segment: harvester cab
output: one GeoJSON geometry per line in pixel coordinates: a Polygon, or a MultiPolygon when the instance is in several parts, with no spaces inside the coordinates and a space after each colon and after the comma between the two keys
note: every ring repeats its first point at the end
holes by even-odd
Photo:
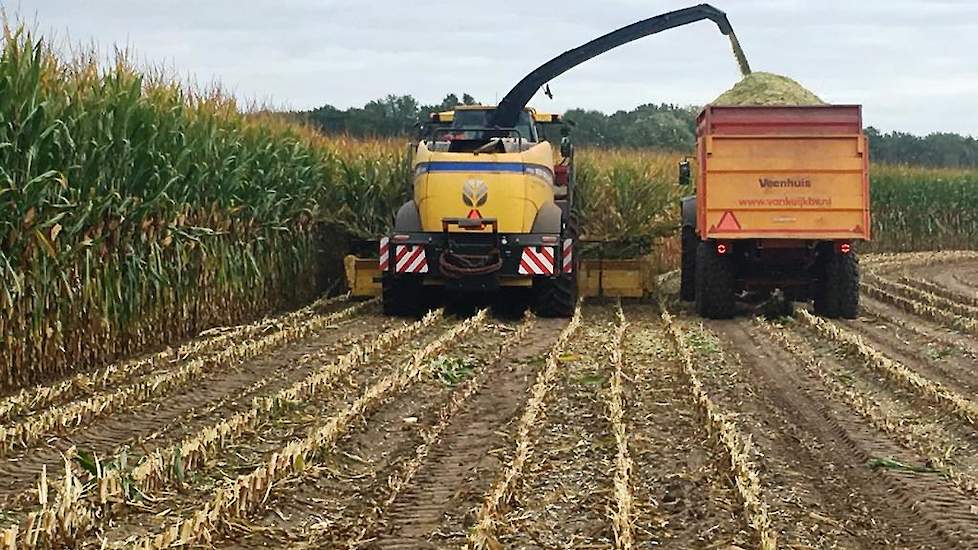
{"type": "Polygon", "coordinates": [[[567,126],[562,126],[557,148],[544,135],[550,127],[564,123],[558,115],[540,113],[527,107],[532,97],[553,79],[584,62],[614,48],[649,35],[702,20],[712,20],[730,40],[743,73],[750,69],[724,12],[703,4],[643,20],[619,29],[559,55],[523,77],[496,106],[460,106],[453,110],[434,114],[421,127],[419,143],[413,150],[410,199],[397,212],[391,232],[379,239],[379,260],[347,258],[347,277],[355,295],[382,294],[385,313],[416,316],[425,306],[425,289],[440,288],[464,292],[485,292],[511,286],[531,292],[534,312],[542,316],[571,316],[579,293],[641,297],[649,280],[642,261],[581,262],[578,253],[579,231],[574,214],[574,151],[567,126]]]}

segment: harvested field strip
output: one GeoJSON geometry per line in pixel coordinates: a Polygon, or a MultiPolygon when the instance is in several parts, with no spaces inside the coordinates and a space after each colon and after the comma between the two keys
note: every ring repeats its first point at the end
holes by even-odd
{"type": "Polygon", "coordinates": [[[869,275],[869,279],[873,285],[883,290],[936,308],[941,311],[948,312],[967,318],[973,318],[978,316],[978,308],[945,298],[923,289],[900,282],[894,282],[882,277],[869,275]]]}
{"type": "MultiPolygon", "coordinates": [[[[319,368],[301,380],[271,395],[254,399],[251,408],[206,428],[169,448],[159,449],[138,461],[131,471],[125,467],[127,450],[101,461],[116,466],[100,468],[94,476],[76,473],[66,462],[66,476],[49,486],[45,473],[41,472],[41,485],[57,489],[61,487],[80,487],[80,490],[64,491],[52,498],[44,491],[39,491],[40,509],[29,513],[23,521],[3,532],[8,538],[20,530],[31,545],[43,544],[50,545],[77,537],[95,526],[95,519],[108,520],[114,517],[112,503],[125,502],[136,496],[149,497],[172,482],[182,480],[203,466],[204,461],[245,436],[252,434],[265,415],[279,413],[329,388],[341,376],[367,361],[378,352],[386,350],[399,341],[409,338],[430,327],[443,316],[439,309],[418,322],[385,332],[376,337],[364,335],[359,343],[354,343],[351,350],[327,366],[319,368]]],[[[322,357],[314,356],[306,359],[311,363],[322,357]]]]}
{"type": "Polygon", "coordinates": [[[29,447],[53,431],[78,426],[99,417],[118,411],[155,396],[163,395],[175,388],[193,381],[210,371],[230,368],[241,360],[257,356],[279,346],[294,342],[311,333],[356,313],[375,301],[360,303],[328,315],[318,315],[287,329],[254,340],[234,344],[212,355],[193,359],[177,368],[139,381],[131,385],[112,391],[96,394],[86,399],[48,410],[38,415],[10,425],[0,427],[0,450],[9,450],[15,446],[29,447]]]}
{"type": "Polygon", "coordinates": [[[967,356],[960,347],[947,341],[920,335],[919,332],[904,331],[901,325],[885,317],[872,317],[867,309],[859,319],[851,320],[841,320],[836,323],[858,335],[869,345],[884,355],[897,362],[906,365],[909,369],[962,395],[978,395],[978,371],[973,358],[967,356]]]}
{"type": "Polygon", "coordinates": [[[25,388],[16,394],[0,399],[0,422],[9,422],[27,414],[35,414],[47,407],[99,391],[117,386],[127,381],[168,367],[170,363],[185,360],[194,356],[212,352],[237,341],[253,338],[272,330],[284,330],[328,307],[349,300],[349,293],[338,296],[323,298],[301,309],[276,317],[266,318],[252,324],[220,329],[211,329],[200,334],[199,337],[176,348],[170,348],[146,357],[114,363],[91,372],[79,373],[59,382],[50,385],[25,388]]]}
{"type": "Polygon", "coordinates": [[[691,396],[675,347],[670,341],[657,308],[646,305],[631,305],[626,310],[630,325],[623,344],[624,400],[627,404],[625,418],[629,431],[629,449],[632,461],[634,548],[660,548],[670,550],[685,550],[691,548],[749,548],[753,537],[752,530],[747,524],[735,485],[731,482],[727,457],[706,428],[691,396]]]}
{"type": "Polygon", "coordinates": [[[868,267],[876,269],[884,269],[892,267],[927,266],[959,261],[978,260],[978,251],[964,250],[946,250],[944,251],[931,251],[904,253],[884,253],[870,254],[863,257],[862,261],[866,262],[868,267]]]}
{"type": "MultiPolygon", "coordinates": [[[[379,539],[380,545],[397,546],[396,542],[387,543],[384,538],[373,534],[378,520],[383,516],[390,514],[392,506],[405,491],[412,487],[419,472],[427,465],[436,446],[445,444],[442,439],[448,429],[457,419],[459,413],[473,397],[483,390],[490,380],[499,374],[497,370],[506,354],[524,344],[524,339],[528,333],[534,329],[536,320],[532,315],[528,315],[514,331],[506,333],[504,342],[500,345],[494,357],[486,364],[480,366],[476,373],[454,390],[447,404],[443,405],[435,415],[435,424],[421,431],[420,444],[416,447],[414,456],[400,465],[395,473],[391,474],[387,481],[388,492],[382,501],[371,507],[368,512],[357,518],[357,528],[355,533],[343,547],[356,548],[366,541],[379,539]]],[[[323,543],[314,536],[304,544],[308,548],[323,547],[323,543]]],[[[419,507],[438,507],[440,502],[422,501],[419,507]]],[[[414,517],[412,523],[416,528],[420,522],[419,518],[414,517]]],[[[460,464],[463,469],[472,465],[460,464]]],[[[414,507],[418,516],[423,513],[414,507]]],[[[398,520],[396,515],[390,520],[398,520]]],[[[426,495],[432,500],[432,495],[426,495]]]]}
{"type": "Polygon", "coordinates": [[[942,325],[931,321],[922,321],[913,317],[908,319],[903,311],[896,307],[868,297],[864,297],[861,301],[861,308],[865,315],[881,319],[896,326],[901,330],[938,344],[943,347],[957,350],[972,360],[978,361],[978,348],[973,338],[950,331],[942,325]]]}
{"type": "Polygon", "coordinates": [[[768,506],[761,492],[758,472],[751,460],[753,453],[751,439],[745,437],[727,413],[723,412],[706,391],[700,379],[692,350],[686,336],[670,314],[663,309],[662,320],[677,350],[689,390],[705,422],[707,430],[717,441],[725,453],[748,523],[756,533],[758,546],[763,550],[774,550],[777,546],[777,538],[768,516],[768,506]]]}
{"type": "Polygon", "coordinates": [[[614,493],[616,509],[611,515],[615,533],[616,548],[620,550],[630,550],[634,543],[632,528],[633,519],[632,512],[634,506],[632,492],[631,479],[633,464],[629,451],[628,437],[624,420],[623,375],[623,342],[628,326],[620,299],[615,306],[618,323],[611,346],[611,358],[614,368],[609,387],[608,414],[616,442],[616,452],[614,486],[614,493]]]}
{"type": "Polygon", "coordinates": [[[978,321],[945,312],[937,307],[900,296],[869,283],[860,283],[861,291],[872,298],[899,308],[907,312],[971,335],[978,335],[978,321]]]}
{"type": "Polygon", "coordinates": [[[978,294],[968,295],[951,290],[944,286],[925,279],[917,279],[906,276],[900,276],[899,283],[909,287],[916,287],[921,291],[944,299],[953,304],[962,304],[969,307],[972,315],[978,312],[978,294]]]}
{"type": "Polygon", "coordinates": [[[871,395],[854,388],[851,382],[847,383],[840,381],[838,374],[832,372],[810,351],[802,348],[789,336],[786,328],[761,319],[755,319],[755,324],[772,340],[780,344],[784,349],[797,358],[809,374],[821,382],[830,395],[839,403],[851,408],[868,421],[877,429],[885,433],[906,448],[926,457],[929,463],[960,489],[974,497],[978,496],[978,481],[972,473],[959,471],[954,468],[954,448],[943,442],[939,443],[934,440],[931,428],[920,423],[908,420],[902,416],[891,412],[893,406],[885,407],[871,395]]]}
{"type": "Polygon", "coordinates": [[[144,549],[172,548],[210,539],[225,526],[234,523],[259,509],[264,503],[274,484],[284,479],[302,475],[303,469],[319,461],[323,451],[335,443],[354,421],[384,399],[402,390],[427,371],[429,358],[457,339],[485,322],[487,310],[482,310],[476,315],[459,323],[420,350],[416,351],[408,362],[364,391],[349,407],[312,429],[305,438],[293,441],[271,455],[263,465],[247,474],[241,475],[216,490],[209,500],[190,515],[175,522],[158,534],[144,536],[125,544],[129,547],[144,549]]]}
{"type": "MultiPolygon", "coordinates": [[[[745,319],[731,323],[713,322],[708,323],[738,355],[737,372],[730,373],[725,366],[710,374],[707,382],[720,399],[738,413],[735,422],[754,437],[756,447],[764,458],[761,486],[777,505],[778,515],[771,515],[783,547],[848,548],[927,548],[972,547],[978,530],[978,517],[969,513],[969,505],[977,503],[948,482],[920,454],[907,449],[868,422],[844,402],[839,402],[818,379],[799,364],[798,359],[745,319]]],[[[834,370],[862,391],[875,374],[863,368],[838,365],[834,370]]],[[[826,346],[825,337],[814,337],[809,340],[813,345],[826,346]]],[[[887,403],[884,391],[870,393],[887,403]]]]}
{"type": "Polygon", "coordinates": [[[978,404],[930,380],[926,379],[899,363],[885,356],[870,346],[866,345],[860,337],[834,324],[812,315],[802,309],[799,315],[802,321],[823,336],[844,346],[847,350],[860,358],[866,366],[872,368],[893,381],[929,399],[949,413],[972,425],[978,420],[978,404]]]}
{"type": "Polygon", "coordinates": [[[469,535],[469,542],[472,548],[479,549],[497,548],[499,543],[497,539],[497,531],[499,527],[501,507],[506,503],[522,473],[532,447],[531,432],[536,426],[543,411],[548,392],[560,365],[560,355],[564,346],[580,325],[582,305],[579,301],[571,320],[558,337],[546,360],[546,364],[530,391],[530,396],[523,413],[518,423],[514,452],[502,475],[487,494],[478,515],[476,523],[469,535]]]}
{"type": "Polygon", "coordinates": [[[533,445],[521,475],[500,515],[495,539],[505,548],[531,545],[537,548],[611,547],[615,545],[615,516],[618,512],[615,490],[617,443],[609,415],[609,403],[614,366],[612,358],[619,320],[611,303],[596,302],[583,304],[581,325],[560,353],[560,366],[549,391],[537,425],[528,435],[533,445]]]}

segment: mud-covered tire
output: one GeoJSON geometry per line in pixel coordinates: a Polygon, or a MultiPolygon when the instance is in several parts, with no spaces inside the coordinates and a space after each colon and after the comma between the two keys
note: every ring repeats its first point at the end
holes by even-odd
{"type": "Polygon", "coordinates": [[[533,312],[540,317],[559,318],[568,318],[573,316],[578,296],[576,274],[570,274],[552,278],[542,278],[534,280],[533,289],[534,299],[533,312]]]}
{"type": "Polygon", "coordinates": [[[698,244],[696,251],[695,292],[696,312],[703,317],[711,319],[728,319],[734,317],[736,304],[735,295],[735,267],[733,259],[728,255],[718,255],[714,243],[705,241],[698,244]]]}
{"type": "Polygon", "coordinates": [[[814,298],[814,308],[817,315],[828,318],[856,319],[859,314],[859,264],[857,255],[854,251],[847,254],[830,253],[825,262],[823,270],[823,275],[818,283],[814,298]]]}
{"type": "Polygon", "coordinates": [[[425,304],[422,281],[419,277],[410,275],[403,275],[396,277],[386,274],[382,277],[382,300],[384,315],[403,317],[418,317],[424,312],[425,304]]]}
{"type": "Polygon", "coordinates": [[[573,240],[573,268],[572,273],[550,278],[536,278],[533,283],[533,312],[540,317],[559,318],[572,318],[578,299],[578,274],[580,263],[578,241],[580,226],[576,213],[572,213],[564,220],[564,234],[573,240]]]}
{"type": "Polygon", "coordinates": [[[681,246],[680,287],[680,300],[688,302],[694,302],[696,294],[695,279],[696,271],[696,253],[699,242],[699,239],[693,227],[684,225],[682,229],[681,246]]]}

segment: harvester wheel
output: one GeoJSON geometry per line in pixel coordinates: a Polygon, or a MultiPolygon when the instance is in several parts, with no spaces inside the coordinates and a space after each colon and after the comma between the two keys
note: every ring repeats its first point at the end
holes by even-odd
{"type": "Polygon", "coordinates": [[[680,281],[680,299],[687,302],[694,302],[696,294],[695,279],[696,271],[696,255],[699,239],[694,229],[689,226],[683,226],[682,231],[680,281]]]}
{"type": "Polygon", "coordinates": [[[575,214],[571,214],[565,225],[565,234],[573,240],[573,268],[572,273],[566,274],[551,278],[534,278],[533,287],[534,302],[533,307],[534,313],[541,317],[547,317],[568,318],[573,316],[578,298],[578,273],[580,264],[578,243],[579,223],[575,214]]]}
{"type": "Polygon", "coordinates": [[[699,243],[696,250],[695,293],[696,310],[699,315],[712,319],[728,319],[733,317],[735,313],[735,296],[734,289],[735,281],[734,262],[730,256],[718,254],[714,243],[707,241],[699,243]]]}
{"type": "Polygon", "coordinates": [[[853,251],[847,254],[839,254],[831,253],[824,266],[824,275],[818,284],[814,299],[814,306],[816,314],[828,318],[837,318],[854,319],[858,317],[859,311],[859,266],[857,254],[853,251]]]}
{"type": "Polygon", "coordinates": [[[405,317],[419,317],[424,311],[423,287],[421,279],[416,276],[404,275],[397,277],[385,275],[382,280],[382,294],[383,310],[386,315],[405,317]]]}

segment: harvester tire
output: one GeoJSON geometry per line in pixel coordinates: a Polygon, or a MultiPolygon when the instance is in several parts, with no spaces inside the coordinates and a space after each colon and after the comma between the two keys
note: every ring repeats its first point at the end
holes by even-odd
{"type": "Polygon", "coordinates": [[[688,302],[694,302],[696,294],[695,279],[696,271],[696,253],[699,239],[693,227],[687,226],[683,226],[682,230],[680,280],[680,300],[688,302]]]}
{"type": "Polygon", "coordinates": [[[711,319],[728,319],[733,317],[735,313],[735,268],[733,260],[729,255],[719,255],[713,242],[705,241],[699,243],[696,250],[695,293],[696,312],[703,317],[711,319]]]}
{"type": "Polygon", "coordinates": [[[573,268],[572,273],[566,274],[551,278],[536,278],[533,283],[533,312],[540,317],[559,318],[569,318],[573,316],[578,298],[578,274],[580,263],[578,243],[579,223],[576,214],[572,213],[565,223],[565,234],[573,240],[573,268]]]}
{"type": "Polygon", "coordinates": [[[814,298],[814,308],[816,314],[827,318],[835,318],[856,319],[859,314],[859,266],[857,254],[853,251],[847,254],[831,254],[826,261],[824,267],[824,275],[818,284],[814,298]]]}
{"type": "Polygon", "coordinates": [[[403,275],[398,277],[384,276],[382,280],[382,297],[384,315],[403,317],[419,317],[424,311],[423,287],[421,279],[417,276],[403,275]]]}

